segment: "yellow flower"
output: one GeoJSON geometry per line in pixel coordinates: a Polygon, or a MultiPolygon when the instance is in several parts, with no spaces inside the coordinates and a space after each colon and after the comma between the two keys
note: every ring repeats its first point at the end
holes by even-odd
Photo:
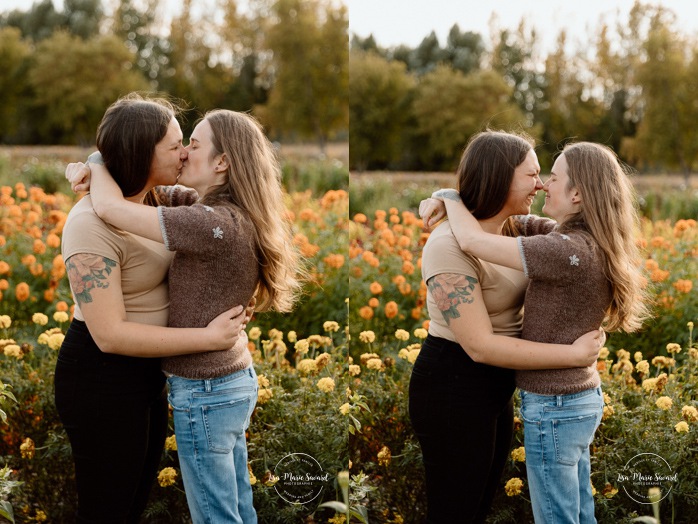
{"type": "Polygon", "coordinates": [[[667,396],[663,396],[658,398],[656,402],[656,406],[663,410],[667,410],[671,408],[673,404],[673,402],[671,398],[667,396]]]}
{"type": "Polygon", "coordinates": [[[166,487],[175,484],[175,480],[177,476],[177,473],[175,469],[171,467],[166,467],[159,472],[158,477],[158,482],[161,487],[166,487]]]}
{"type": "Polygon", "coordinates": [[[692,358],[698,359],[698,349],[692,348],[690,348],[689,351],[689,356],[692,358]]]}
{"type": "Polygon", "coordinates": [[[636,365],[636,370],[641,373],[645,375],[649,373],[649,363],[645,360],[640,360],[636,365]]]}
{"type": "Polygon", "coordinates": [[[50,335],[48,341],[48,345],[50,349],[56,350],[60,349],[65,337],[64,333],[55,333],[50,335]]]}
{"type": "Polygon", "coordinates": [[[685,433],[689,432],[689,428],[688,424],[684,421],[681,421],[675,425],[675,430],[679,433],[685,433]]]}
{"type": "Polygon", "coordinates": [[[341,514],[336,514],[335,516],[329,519],[328,520],[328,524],[345,524],[346,520],[346,516],[341,514]]]}
{"type": "Polygon", "coordinates": [[[32,439],[27,437],[25,438],[20,446],[21,457],[24,458],[30,459],[34,458],[35,452],[35,445],[32,439]]]}
{"type": "Polygon", "coordinates": [[[273,391],[272,389],[262,388],[263,389],[259,389],[257,403],[261,405],[264,404],[270,400],[273,396],[273,391]]]}
{"type": "Polygon", "coordinates": [[[614,414],[614,410],[613,406],[609,405],[605,405],[603,408],[602,420],[604,420],[608,418],[614,414]]]}
{"type": "Polygon", "coordinates": [[[277,340],[281,340],[283,337],[283,332],[275,328],[271,328],[268,334],[270,336],[269,337],[272,341],[277,340]]]}
{"type": "Polygon", "coordinates": [[[48,517],[47,518],[47,514],[43,511],[41,510],[36,510],[36,513],[34,519],[37,522],[46,522],[48,517]]]}
{"type": "Polygon", "coordinates": [[[419,348],[415,349],[413,349],[409,350],[407,357],[408,362],[412,363],[413,364],[416,360],[420,352],[419,348]]]}
{"type": "Polygon", "coordinates": [[[297,355],[301,356],[306,354],[309,350],[309,343],[307,339],[302,339],[295,342],[294,346],[295,352],[296,350],[297,355]]]}
{"type": "Polygon", "coordinates": [[[406,348],[401,348],[398,353],[398,357],[406,360],[408,358],[409,350],[406,348]]]}
{"type": "Polygon", "coordinates": [[[690,330],[691,329],[694,327],[694,323],[691,321],[690,320],[687,324],[687,328],[688,326],[690,330]]]}
{"type": "Polygon", "coordinates": [[[505,491],[508,497],[519,495],[522,491],[523,486],[523,482],[519,477],[515,477],[506,482],[505,491]]]}
{"type": "Polygon", "coordinates": [[[425,339],[428,335],[428,331],[425,329],[421,328],[417,328],[414,332],[414,336],[420,339],[425,339]]]}
{"type": "Polygon", "coordinates": [[[339,407],[339,410],[342,415],[347,415],[350,411],[351,407],[349,403],[345,403],[339,407]]]}
{"type": "Polygon", "coordinates": [[[666,347],[667,352],[671,354],[680,352],[682,349],[680,345],[676,343],[668,343],[666,347]]]}
{"type": "Polygon", "coordinates": [[[682,407],[682,417],[688,421],[694,422],[698,421],[698,410],[693,406],[687,406],[682,407]]]}
{"type": "Polygon", "coordinates": [[[171,436],[166,438],[165,443],[165,449],[171,451],[177,451],[177,446],[175,434],[171,436]]]}
{"type": "Polygon", "coordinates": [[[623,349],[619,349],[616,353],[616,356],[619,361],[624,360],[629,360],[630,358],[630,354],[627,350],[623,349]]]}
{"type": "Polygon", "coordinates": [[[257,482],[256,476],[254,474],[251,467],[250,463],[248,461],[248,468],[250,483],[250,485],[255,485],[257,482]]]}
{"type": "Polygon", "coordinates": [[[609,356],[609,352],[608,348],[604,347],[600,350],[598,359],[599,358],[600,360],[604,360],[609,356]]]}
{"type": "Polygon", "coordinates": [[[635,362],[639,362],[643,360],[643,356],[641,352],[639,351],[638,351],[634,353],[634,358],[635,362]]]}
{"type": "Polygon", "coordinates": [[[20,359],[24,356],[19,345],[13,344],[9,344],[5,346],[3,351],[5,356],[12,357],[20,359]]]}
{"type": "Polygon", "coordinates": [[[292,330],[287,333],[287,338],[289,342],[294,343],[297,341],[297,334],[296,332],[292,330]]]}
{"type": "Polygon", "coordinates": [[[304,359],[299,361],[297,365],[297,369],[300,373],[305,374],[309,374],[317,371],[317,365],[314,359],[304,359]]]}
{"type": "Polygon", "coordinates": [[[609,395],[605,392],[603,393],[604,403],[605,404],[607,405],[611,403],[611,399],[609,395]]]}
{"type": "Polygon", "coordinates": [[[259,339],[262,333],[260,328],[258,327],[253,327],[249,330],[248,334],[248,338],[253,341],[255,341],[259,339]]]}
{"type": "Polygon", "coordinates": [[[391,451],[387,446],[383,446],[381,450],[377,453],[378,464],[382,466],[386,466],[386,467],[390,464],[391,460],[391,451]]]}
{"type": "Polygon", "coordinates": [[[360,355],[360,360],[363,365],[366,365],[369,360],[376,358],[380,358],[378,354],[374,353],[365,353],[360,355]]]}
{"type": "Polygon", "coordinates": [[[317,366],[317,370],[320,371],[328,364],[330,363],[330,359],[332,358],[329,353],[321,353],[316,357],[315,358],[315,365],[317,366]]]}
{"type": "Polygon", "coordinates": [[[361,370],[360,366],[352,364],[353,365],[349,365],[349,374],[352,376],[356,376],[360,374],[361,370]]]}
{"type": "Polygon", "coordinates": [[[403,341],[407,341],[410,337],[409,332],[403,329],[397,329],[395,333],[395,337],[399,340],[403,341]]]}
{"type": "Polygon", "coordinates": [[[7,315],[0,315],[0,328],[4,328],[6,329],[10,327],[12,322],[11,318],[7,315]]]}
{"type": "Polygon", "coordinates": [[[60,311],[56,311],[53,316],[54,321],[61,323],[67,322],[69,320],[69,316],[66,312],[60,311]]]}
{"type": "Polygon", "coordinates": [[[36,324],[42,326],[46,325],[48,322],[48,318],[45,314],[41,313],[34,313],[32,317],[32,321],[36,324]]]}
{"type": "Polygon", "coordinates": [[[371,343],[375,341],[375,334],[373,331],[367,330],[369,331],[363,331],[359,334],[359,338],[361,342],[367,343],[371,343]]]}
{"type": "Polygon", "coordinates": [[[511,456],[514,461],[517,462],[525,462],[525,448],[522,446],[515,449],[511,452],[511,456]]]}
{"type": "Polygon", "coordinates": [[[316,385],[322,392],[329,393],[333,391],[335,387],[335,383],[333,379],[328,377],[324,377],[319,380],[316,385]]]}
{"type": "Polygon", "coordinates": [[[49,337],[49,335],[48,334],[44,332],[45,333],[41,333],[37,339],[37,342],[41,345],[48,345],[49,337]]]}
{"type": "Polygon", "coordinates": [[[379,358],[371,358],[373,359],[369,359],[366,363],[367,368],[370,369],[379,371],[383,371],[385,367],[383,361],[379,358]]]}
{"type": "Polygon", "coordinates": [[[261,374],[262,375],[258,375],[257,380],[258,378],[258,384],[259,388],[267,388],[271,385],[270,384],[269,380],[267,379],[265,375],[261,374]]]}
{"type": "Polygon", "coordinates": [[[323,323],[323,327],[324,331],[329,332],[337,332],[339,329],[339,325],[337,322],[333,321],[327,321],[323,323]]]}

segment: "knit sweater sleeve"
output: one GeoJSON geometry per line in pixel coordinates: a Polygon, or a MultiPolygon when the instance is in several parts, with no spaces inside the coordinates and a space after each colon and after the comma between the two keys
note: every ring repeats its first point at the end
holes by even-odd
{"type": "Polygon", "coordinates": [[[175,185],[173,186],[157,186],[155,190],[161,205],[168,207],[185,206],[193,205],[198,199],[198,194],[195,190],[179,185],[175,185]]]}
{"type": "Polygon", "coordinates": [[[243,241],[249,241],[252,226],[249,220],[238,211],[228,206],[218,206],[212,207],[200,204],[195,204],[190,206],[166,207],[158,207],[158,213],[165,246],[168,250],[201,255],[213,255],[228,250],[237,243],[243,241]]]}
{"type": "Polygon", "coordinates": [[[523,236],[545,235],[553,231],[557,224],[554,220],[547,218],[537,216],[537,215],[530,214],[528,215],[520,215],[513,217],[518,226],[523,236]]]}
{"type": "Polygon", "coordinates": [[[517,237],[518,245],[524,268],[525,275],[533,280],[546,281],[559,284],[563,284],[583,277],[584,273],[591,270],[603,270],[594,266],[598,265],[598,259],[594,254],[594,246],[585,235],[572,233],[564,234],[553,232],[546,235],[538,235],[527,237],[517,237]]]}

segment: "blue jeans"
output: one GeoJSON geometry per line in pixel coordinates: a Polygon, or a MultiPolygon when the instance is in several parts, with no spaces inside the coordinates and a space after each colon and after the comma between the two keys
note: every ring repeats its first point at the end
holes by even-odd
{"type": "Polygon", "coordinates": [[[521,390],[521,414],[524,421],[524,432],[527,474],[532,505],[536,524],[596,524],[590,477],[590,453],[589,448],[603,413],[603,399],[601,388],[597,387],[574,394],[562,395],[540,395],[521,390]]]}
{"type": "Polygon", "coordinates": [[[178,455],[188,504],[194,524],[256,524],[257,520],[249,476],[245,433],[257,400],[257,377],[251,365],[245,369],[223,377],[199,380],[173,376],[168,377],[169,391],[168,399],[173,409],[178,455]]]}

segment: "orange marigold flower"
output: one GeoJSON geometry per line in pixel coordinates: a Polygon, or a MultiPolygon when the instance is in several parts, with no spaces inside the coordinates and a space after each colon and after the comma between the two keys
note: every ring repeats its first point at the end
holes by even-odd
{"type": "Polygon", "coordinates": [[[0,291],[7,290],[9,287],[9,282],[5,279],[0,279],[0,291]]]}
{"type": "Polygon", "coordinates": [[[363,307],[359,309],[359,315],[365,320],[369,320],[373,318],[374,314],[373,309],[369,306],[363,306],[363,307]]]}
{"type": "Polygon", "coordinates": [[[406,282],[402,282],[398,287],[398,289],[402,295],[406,295],[410,293],[411,291],[411,285],[406,282]]]}
{"type": "Polygon", "coordinates": [[[43,297],[45,301],[49,302],[53,302],[55,298],[55,290],[50,288],[46,290],[45,289],[43,297]]]}
{"type": "Polygon", "coordinates": [[[398,306],[396,302],[394,301],[389,301],[385,306],[385,316],[390,319],[394,318],[398,313],[398,306]]]}
{"type": "Polygon", "coordinates": [[[370,300],[369,298],[368,304],[370,307],[375,308],[379,306],[379,301],[377,298],[373,297],[370,300]]]}
{"type": "Polygon", "coordinates": [[[413,274],[415,270],[415,266],[409,261],[404,261],[402,267],[402,271],[404,274],[411,275],[413,274]]]}
{"type": "Polygon", "coordinates": [[[665,239],[661,236],[656,236],[651,239],[651,243],[652,247],[661,247],[664,243],[665,239]]]}
{"type": "Polygon", "coordinates": [[[323,259],[326,264],[331,267],[337,269],[341,268],[344,264],[345,260],[344,255],[338,254],[331,254],[323,259]]]}
{"type": "Polygon", "coordinates": [[[682,293],[688,293],[692,290],[693,284],[692,280],[688,280],[680,279],[673,284],[673,287],[682,293]]]}
{"type": "Polygon", "coordinates": [[[310,221],[314,219],[315,215],[314,211],[312,209],[306,208],[302,210],[301,210],[299,214],[299,218],[302,220],[306,221],[310,221]]]}
{"type": "Polygon", "coordinates": [[[395,207],[391,207],[389,210],[389,214],[392,215],[397,215],[399,212],[397,208],[395,207]]]}
{"type": "Polygon", "coordinates": [[[6,244],[6,239],[4,235],[0,235],[0,247],[4,247],[6,244]]]}
{"type": "Polygon", "coordinates": [[[416,307],[411,310],[411,317],[415,320],[419,320],[421,317],[422,310],[420,307],[416,307]]]}
{"type": "Polygon", "coordinates": [[[352,266],[351,269],[351,275],[356,278],[360,278],[363,274],[363,270],[358,266],[352,266]]]}
{"type": "Polygon", "coordinates": [[[23,265],[30,266],[36,263],[36,258],[33,254],[29,254],[27,255],[26,255],[21,258],[21,262],[23,265]]]}
{"type": "Polygon", "coordinates": [[[395,215],[391,215],[390,218],[390,222],[394,224],[396,224],[400,222],[400,220],[399,216],[395,215]]]}
{"type": "Polygon", "coordinates": [[[367,216],[362,213],[358,213],[354,215],[353,220],[358,223],[363,224],[365,224],[368,220],[367,216]]]}
{"type": "Polygon", "coordinates": [[[382,286],[377,282],[376,283],[375,281],[370,284],[369,289],[372,294],[380,294],[383,290],[382,286]]]}
{"type": "Polygon", "coordinates": [[[384,220],[386,218],[387,214],[384,210],[376,210],[374,215],[376,219],[380,220],[384,220]]]}
{"type": "Polygon", "coordinates": [[[307,244],[302,245],[300,249],[301,253],[304,257],[309,258],[314,256],[320,251],[320,247],[316,245],[308,243],[305,243],[307,244]]]}
{"type": "Polygon", "coordinates": [[[29,286],[26,282],[22,282],[16,285],[15,291],[16,299],[21,302],[23,302],[29,298],[30,292],[29,286]]]}
{"type": "Polygon", "coordinates": [[[64,301],[58,301],[56,305],[56,310],[59,311],[68,311],[68,306],[66,302],[64,301]]]}
{"type": "Polygon", "coordinates": [[[4,261],[0,261],[0,275],[3,274],[9,273],[11,267],[8,263],[4,261]]]}
{"type": "Polygon", "coordinates": [[[397,286],[399,286],[405,282],[406,282],[406,277],[405,279],[404,275],[399,274],[399,275],[394,276],[392,280],[397,286]]]}
{"type": "Polygon", "coordinates": [[[399,238],[397,243],[399,247],[404,248],[406,248],[410,246],[411,242],[411,238],[405,235],[401,235],[399,238]]]}
{"type": "Polygon", "coordinates": [[[60,247],[61,243],[61,240],[59,236],[53,233],[51,233],[47,236],[46,243],[47,245],[52,248],[56,248],[60,247]]]}
{"type": "Polygon", "coordinates": [[[656,260],[650,258],[645,261],[645,266],[646,270],[651,271],[653,271],[659,268],[659,266],[656,260]]]}
{"type": "Polygon", "coordinates": [[[429,318],[422,323],[422,327],[428,331],[430,323],[430,322],[429,318]]]}
{"type": "Polygon", "coordinates": [[[363,248],[359,246],[355,246],[353,245],[349,247],[349,258],[352,259],[363,253],[363,248]]]}
{"type": "Polygon", "coordinates": [[[659,269],[655,269],[651,274],[650,277],[652,281],[658,283],[658,282],[662,282],[667,279],[671,272],[659,269]]]}

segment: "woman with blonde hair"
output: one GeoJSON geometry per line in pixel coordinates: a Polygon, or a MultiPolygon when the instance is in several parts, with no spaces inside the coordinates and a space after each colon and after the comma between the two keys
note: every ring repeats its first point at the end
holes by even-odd
{"type": "MultiPolygon", "coordinates": [[[[456,190],[440,190],[433,196],[444,199],[451,229],[463,251],[496,264],[522,270],[531,279],[525,297],[522,339],[564,345],[601,324],[609,331],[623,330],[627,332],[637,330],[648,313],[645,293],[641,287],[640,259],[634,236],[638,223],[631,182],[613,150],[600,144],[581,142],[566,145],[556,160],[549,178],[543,186],[546,196],[543,211],[555,221],[524,220],[524,236],[509,238],[485,232],[464,206],[456,190]]],[[[596,523],[590,479],[590,444],[602,417],[603,399],[596,365],[581,368],[565,369],[521,370],[516,372],[516,384],[521,394],[521,412],[524,424],[527,476],[536,523],[596,523]]]]}
{"type": "MultiPolygon", "coordinates": [[[[199,326],[222,304],[247,304],[253,296],[257,298],[257,310],[290,311],[299,291],[299,257],[293,246],[289,224],[285,220],[279,166],[272,147],[256,120],[246,114],[225,110],[215,110],[206,114],[192,132],[179,182],[192,188],[184,200],[180,195],[176,200],[186,205],[153,208],[126,201],[96,155],[90,157],[92,175],[91,188],[94,210],[101,218],[114,226],[164,244],[167,249],[176,252],[170,268],[170,326],[199,326]]],[[[170,403],[174,410],[175,432],[186,495],[194,523],[253,523],[257,521],[249,478],[245,434],[257,397],[257,381],[250,354],[247,349],[202,353],[164,358],[162,364],[168,378],[170,403]]],[[[170,197],[185,190],[175,187],[170,189],[170,197]]]]}

